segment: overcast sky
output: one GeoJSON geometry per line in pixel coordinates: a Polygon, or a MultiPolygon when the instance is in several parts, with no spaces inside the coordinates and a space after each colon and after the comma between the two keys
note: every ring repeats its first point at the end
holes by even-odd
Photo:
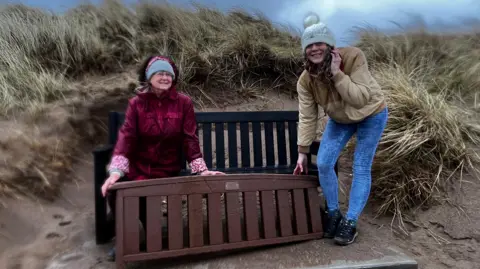
{"type": "MultiPolygon", "coordinates": [[[[478,24],[480,20],[480,0],[361,0],[197,0],[196,2],[208,5],[216,5],[219,9],[227,11],[232,8],[239,7],[252,11],[256,10],[260,11],[273,21],[302,29],[304,15],[309,11],[314,11],[318,13],[323,21],[327,23],[337,37],[339,45],[345,44],[352,38],[351,31],[352,27],[357,26],[369,25],[382,29],[396,28],[393,22],[403,25],[412,24],[413,15],[418,16],[429,25],[431,30],[439,30],[446,29],[450,31],[459,29],[468,30],[469,26],[461,26],[463,21],[473,19],[478,24]]],[[[61,11],[85,1],[78,0],[0,0],[0,3],[19,3],[61,11]]],[[[178,4],[188,4],[192,0],[174,0],[178,4]]],[[[134,3],[134,0],[125,0],[124,3],[134,3]]],[[[92,3],[99,3],[101,0],[91,0],[92,3]]]]}

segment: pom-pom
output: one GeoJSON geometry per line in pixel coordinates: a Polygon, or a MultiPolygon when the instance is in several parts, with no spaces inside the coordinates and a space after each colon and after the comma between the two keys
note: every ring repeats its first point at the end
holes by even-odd
{"type": "Polygon", "coordinates": [[[310,13],[312,14],[308,14],[304,20],[303,26],[304,24],[304,29],[314,24],[316,24],[320,22],[320,20],[319,16],[315,13],[310,13]]]}

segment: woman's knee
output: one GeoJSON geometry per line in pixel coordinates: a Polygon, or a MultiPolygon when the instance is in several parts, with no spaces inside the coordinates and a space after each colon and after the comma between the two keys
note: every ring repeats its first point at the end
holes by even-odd
{"type": "Polygon", "coordinates": [[[335,162],[331,162],[330,160],[318,158],[317,161],[317,168],[319,172],[319,173],[323,174],[328,173],[332,171],[334,171],[335,162]]]}

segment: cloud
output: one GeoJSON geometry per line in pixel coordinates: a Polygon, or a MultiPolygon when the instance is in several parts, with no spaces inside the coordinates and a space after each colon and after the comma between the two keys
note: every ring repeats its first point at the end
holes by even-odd
{"type": "Polygon", "coordinates": [[[480,13],[480,5],[478,0],[424,0],[420,1],[416,0],[345,0],[341,1],[335,0],[303,0],[284,2],[276,16],[275,20],[302,29],[303,20],[306,14],[312,11],[317,13],[320,17],[332,30],[339,39],[348,39],[349,32],[353,26],[359,26],[367,24],[374,26],[380,29],[386,29],[394,27],[393,22],[405,25],[409,23],[413,23],[411,19],[416,19],[421,18],[426,25],[440,25],[460,23],[462,19],[469,18],[477,18],[480,13]],[[411,17],[415,15],[419,17],[411,17]]]}

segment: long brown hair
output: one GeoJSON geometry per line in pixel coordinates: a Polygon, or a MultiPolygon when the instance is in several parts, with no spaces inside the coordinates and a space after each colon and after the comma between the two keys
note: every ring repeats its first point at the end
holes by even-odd
{"type": "Polygon", "coordinates": [[[307,56],[306,54],[305,57],[305,68],[312,77],[315,77],[320,79],[320,81],[327,85],[332,85],[332,78],[333,76],[331,70],[332,59],[332,55],[331,54],[334,48],[333,46],[327,45],[327,47],[325,51],[324,52],[324,57],[323,61],[319,64],[315,64],[310,61],[307,56]]]}

